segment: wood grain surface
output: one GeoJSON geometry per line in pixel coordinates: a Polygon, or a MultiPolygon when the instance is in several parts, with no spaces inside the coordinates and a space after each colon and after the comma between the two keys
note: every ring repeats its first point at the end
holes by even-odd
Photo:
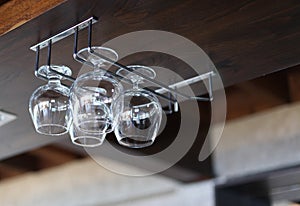
{"type": "Polygon", "coordinates": [[[8,1],[4,1],[2,4],[0,0],[0,17],[1,21],[0,28],[0,36],[19,26],[20,26],[32,19],[40,15],[56,6],[65,1],[66,0],[15,0],[12,0],[8,1]]]}

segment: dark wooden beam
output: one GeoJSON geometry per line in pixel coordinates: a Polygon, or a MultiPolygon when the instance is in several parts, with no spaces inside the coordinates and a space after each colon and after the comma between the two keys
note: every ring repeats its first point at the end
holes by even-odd
{"type": "Polygon", "coordinates": [[[76,154],[78,153],[68,151],[54,146],[46,146],[48,147],[44,147],[33,150],[27,153],[28,154],[33,156],[34,157],[38,158],[38,163],[37,163],[39,168],[43,169],[52,167],[67,163],[74,160],[85,157],[83,156],[85,155],[76,154]]]}
{"type": "Polygon", "coordinates": [[[282,105],[290,102],[289,86],[287,79],[287,73],[294,68],[288,70],[288,72],[283,71],[275,73],[262,77],[253,80],[240,83],[226,88],[227,110],[227,120],[230,120],[248,115],[268,109],[273,107],[282,105]]]}
{"type": "Polygon", "coordinates": [[[4,179],[10,177],[24,174],[28,172],[32,172],[37,171],[48,168],[61,165],[75,160],[81,158],[85,157],[85,155],[76,153],[78,152],[72,151],[64,150],[58,147],[52,146],[51,145],[45,147],[39,148],[26,153],[21,154],[7,159],[0,162],[0,178],[4,179]]]}
{"type": "Polygon", "coordinates": [[[19,168],[14,167],[7,164],[1,163],[0,164],[0,179],[2,180],[8,178],[14,177],[20,175],[21,175],[27,172],[26,170],[19,168]]]}
{"type": "Polygon", "coordinates": [[[288,78],[289,88],[289,92],[291,100],[292,101],[300,101],[300,66],[297,66],[288,72],[288,78]]]}

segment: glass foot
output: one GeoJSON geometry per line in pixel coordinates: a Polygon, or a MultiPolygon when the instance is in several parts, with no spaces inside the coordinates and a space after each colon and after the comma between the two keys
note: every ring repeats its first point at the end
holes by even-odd
{"type": "MultiPolygon", "coordinates": [[[[105,69],[109,68],[112,64],[109,62],[101,58],[100,58],[92,53],[89,52],[87,47],[83,49],[81,49],[77,54],[78,56],[86,61],[91,63],[96,67],[100,67],[105,69]]],[[[117,52],[112,49],[106,47],[102,47],[94,46],[96,47],[92,47],[92,49],[94,52],[99,54],[105,57],[110,59],[115,62],[118,60],[118,56],[117,52]]]]}
{"type": "MultiPolygon", "coordinates": [[[[42,76],[47,77],[48,79],[52,78],[56,78],[62,80],[64,80],[64,78],[60,75],[50,70],[48,65],[42,65],[38,70],[38,74],[42,76]]],[[[72,75],[72,71],[69,67],[61,65],[62,66],[55,65],[51,65],[50,68],[55,71],[56,71],[65,75],[71,76],[72,75]]]]}
{"type": "Polygon", "coordinates": [[[151,68],[146,66],[136,65],[129,65],[128,68],[132,70],[132,72],[131,72],[127,70],[122,68],[117,71],[116,74],[121,76],[121,77],[129,79],[133,81],[134,82],[140,82],[140,84],[143,80],[143,76],[142,78],[139,74],[135,73],[135,71],[139,73],[152,79],[154,79],[156,76],[156,72],[151,68]]]}

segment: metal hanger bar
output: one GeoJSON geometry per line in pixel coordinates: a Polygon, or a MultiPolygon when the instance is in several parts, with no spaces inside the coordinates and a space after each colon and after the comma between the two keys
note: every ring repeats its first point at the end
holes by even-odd
{"type": "Polygon", "coordinates": [[[208,80],[209,82],[209,95],[210,101],[213,101],[213,93],[212,80],[212,76],[213,76],[216,74],[214,73],[210,75],[208,80]]]}
{"type": "MultiPolygon", "coordinates": [[[[50,39],[48,42],[47,60],[47,65],[49,66],[49,70],[52,72],[61,76],[65,79],[69,80],[69,81],[73,82],[77,79],[72,77],[73,76],[66,75],[62,73],[52,69],[51,66],[51,60],[52,46],[52,42],[50,39]]],[[[50,80],[45,76],[43,76],[38,73],[39,65],[40,48],[38,45],[36,52],[35,72],[35,76],[45,81],[46,81],[50,80]]]]}
{"type": "MultiPolygon", "coordinates": [[[[177,88],[181,88],[191,84],[196,83],[202,80],[204,80],[208,78],[210,78],[211,75],[214,75],[214,72],[212,71],[205,73],[198,76],[193,77],[182,81],[177,82],[173,84],[169,85],[169,87],[174,89],[177,88]]],[[[164,93],[168,92],[165,88],[162,88],[155,90],[157,93],[164,93]]]]}
{"type": "Polygon", "coordinates": [[[71,76],[67,75],[66,75],[62,73],[55,70],[53,70],[50,66],[49,70],[54,73],[58,75],[59,75],[65,79],[70,81],[73,82],[77,79],[71,76]]]}
{"type": "Polygon", "coordinates": [[[48,47],[47,60],[47,64],[50,68],[51,61],[51,57],[52,47],[52,40],[49,40],[48,43],[48,47]]]}
{"type": "Polygon", "coordinates": [[[89,26],[89,23],[92,22],[92,24],[96,23],[98,20],[97,21],[96,17],[90,17],[90,18],[68,29],[58,34],[43,41],[37,44],[30,47],[31,50],[36,51],[38,46],[42,49],[48,46],[48,42],[51,41],[52,41],[52,45],[53,44],[71,35],[75,32],[75,28],[78,28],[78,30],[81,30],[89,26]]]}
{"type": "Polygon", "coordinates": [[[89,22],[88,31],[88,48],[91,48],[92,46],[92,21],[89,22]]]}
{"type": "MultiPolygon", "coordinates": [[[[81,63],[86,65],[92,68],[95,68],[93,64],[85,60],[78,56],[78,29],[77,26],[74,30],[74,44],[73,55],[74,59],[81,63]]],[[[155,92],[155,91],[148,88],[143,88],[146,90],[151,92],[160,97],[172,102],[172,103],[176,103],[177,101],[177,100],[170,97],[170,98],[162,94],[155,92]]],[[[124,81],[130,84],[132,84],[131,80],[125,78],[110,71],[100,68],[97,68],[105,72],[118,78],[119,79],[124,81]]],[[[92,23],[90,19],[88,30],[89,28],[88,35],[88,45],[90,49],[92,45],[92,23]]]]}
{"type": "Polygon", "coordinates": [[[152,79],[147,76],[142,74],[137,71],[132,70],[132,69],[125,66],[106,57],[92,50],[94,49],[90,48],[89,47],[89,52],[94,55],[99,57],[100,58],[104,59],[104,60],[109,62],[115,66],[121,68],[138,75],[144,79],[156,85],[161,87],[167,91],[168,91],[182,97],[186,99],[193,99],[205,101],[210,101],[210,98],[196,97],[191,97],[187,95],[183,94],[168,86],[154,79],[152,79]]]}
{"type": "Polygon", "coordinates": [[[40,49],[38,45],[36,52],[36,56],[35,67],[35,72],[36,74],[39,68],[39,63],[40,49]]]}
{"type": "Polygon", "coordinates": [[[35,73],[34,71],[35,76],[42,80],[47,81],[48,81],[48,77],[47,79],[46,77],[39,74],[38,71],[39,67],[39,63],[40,49],[38,45],[36,52],[36,56],[35,67],[35,73]]]}
{"type": "MultiPolygon", "coordinates": [[[[212,78],[215,74],[215,72],[211,71],[194,77],[181,81],[177,82],[173,84],[169,85],[169,88],[173,88],[173,89],[185,87],[185,86],[196,83],[203,80],[208,79],[209,83],[208,94],[209,92],[209,98],[204,97],[200,97],[194,96],[196,97],[190,97],[190,99],[198,100],[203,101],[211,101],[213,100],[212,87],[212,78]]],[[[169,91],[164,88],[159,88],[161,89],[154,90],[158,93],[165,93],[169,91]]],[[[177,91],[176,94],[178,93],[177,91]]]]}
{"type": "MultiPolygon", "coordinates": [[[[92,24],[96,23],[97,19],[94,17],[90,17],[90,18],[60,33],[31,47],[30,49],[36,52],[36,76],[44,80],[47,80],[47,78],[42,76],[37,73],[39,62],[39,58],[40,50],[48,46],[48,60],[47,62],[50,66],[51,50],[51,45],[56,42],[67,37],[72,34],[74,34],[74,48],[73,55],[74,59],[78,61],[83,64],[85,64],[90,67],[94,68],[93,64],[78,56],[77,52],[78,46],[78,31],[87,27],[89,28],[88,35],[88,51],[92,54],[101,58],[117,67],[122,68],[130,72],[133,72],[148,81],[162,88],[154,90],[147,88],[143,88],[173,103],[177,103],[177,100],[169,96],[164,95],[164,93],[169,92],[175,95],[183,97],[185,99],[191,99],[203,101],[212,101],[213,97],[212,90],[212,77],[215,73],[213,71],[175,83],[169,86],[165,84],[140,73],[131,69],[100,54],[96,52],[92,49],[92,24]],[[180,93],[175,89],[207,79],[208,77],[209,83],[209,98],[201,97],[189,96],[185,94],[180,93]]],[[[118,75],[113,72],[100,68],[102,70],[130,84],[132,83],[129,79],[122,77],[118,75]]],[[[59,75],[72,82],[73,82],[77,79],[70,76],[66,75],[56,71],[50,68],[51,71],[59,75]]]]}
{"type": "MultiPolygon", "coordinates": [[[[158,93],[151,89],[147,88],[142,88],[145,90],[153,93],[158,96],[167,100],[167,101],[171,101],[172,103],[176,103],[177,101],[177,100],[170,97],[168,97],[162,94],[158,93]]],[[[100,68],[98,69],[100,69],[106,73],[110,74],[110,75],[114,76],[123,81],[124,81],[129,84],[132,84],[131,80],[128,79],[114,73],[110,71],[100,68]]],[[[95,68],[93,64],[89,62],[88,62],[81,58],[76,54],[74,54],[74,56],[75,60],[92,68],[95,68]]]]}

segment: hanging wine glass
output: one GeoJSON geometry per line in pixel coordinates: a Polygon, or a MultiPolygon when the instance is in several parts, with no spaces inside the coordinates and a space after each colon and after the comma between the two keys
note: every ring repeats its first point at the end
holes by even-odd
{"type": "Polygon", "coordinates": [[[122,92],[123,88],[119,83],[115,77],[103,73],[99,71],[94,71],[85,74],[79,77],[74,83],[71,90],[71,103],[73,115],[73,123],[83,132],[93,133],[98,132],[104,132],[108,133],[113,131],[114,124],[114,120],[113,115],[111,109],[111,104],[116,97],[122,92]]]}
{"type": "Polygon", "coordinates": [[[30,98],[29,105],[29,111],[35,128],[38,133],[46,135],[56,136],[65,134],[68,132],[72,119],[69,108],[69,97],[70,91],[68,87],[62,85],[60,81],[64,78],[49,69],[50,68],[56,71],[66,75],[70,76],[72,72],[68,67],[64,66],[59,66],[53,65],[49,66],[45,65],[38,69],[38,74],[48,78],[48,84],[40,87],[36,90],[35,90],[30,98]]]}
{"type": "MultiPolygon", "coordinates": [[[[120,144],[132,148],[141,148],[146,147],[152,145],[156,137],[160,127],[162,116],[162,109],[158,99],[154,94],[141,88],[139,88],[138,84],[143,82],[143,78],[133,72],[129,72],[124,69],[118,69],[117,74],[131,80],[133,84],[133,89],[127,90],[120,95],[116,100],[113,105],[113,109],[116,114],[116,119],[117,124],[114,131],[117,139],[120,144]],[[122,108],[121,113],[118,111],[122,108]]],[[[154,70],[148,67],[136,65],[128,66],[128,67],[151,78],[155,78],[155,74],[154,70]]]]}
{"type": "MultiPolygon", "coordinates": [[[[94,71],[89,72],[79,76],[73,84],[71,90],[71,98],[70,98],[72,110],[73,122],[73,130],[71,136],[78,135],[77,139],[85,139],[79,144],[82,146],[94,146],[93,142],[97,145],[101,144],[106,134],[111,132],[114,130],[115,122],[111,107],[111,104],[123,90],[123,87],[115,77],[107,73],[102,69],[108,69],[112,64],[88,52],[88,48],[78,51],[78,56],[88,62],[92,63],[94,66],[94,71]],[[99,140],[95,142],[95,138],[99,140]]],[[[118,55],[111,49],[103,47],[93,47],[93,50],[108,58],[112,59],[113,61],[117,61],[118,55]]]]}

